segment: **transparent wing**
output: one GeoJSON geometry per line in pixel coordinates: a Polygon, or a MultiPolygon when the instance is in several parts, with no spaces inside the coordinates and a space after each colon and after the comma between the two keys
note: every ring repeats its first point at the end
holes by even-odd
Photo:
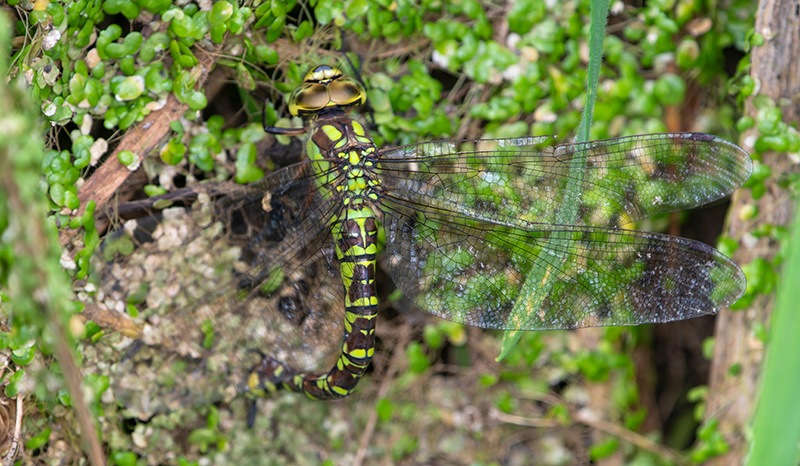
{"type": "Polygon", "coordinates": [[[387,239],[387,259],[384,263],[397,286],[421,308],[442,318],[482,328],[538,330],[610,325],[629,325],[685,319],[713,313],[735,301],[744,292],[745,280],[739,268],[730,260],[711,247],[696,241],[664,235],[617,229],[530,224],[526,228],[481,222],[450,212],[418,212],[397,205],[387,208],[384,217],[387,239]]]}
{"type": "Polygon", "coordinates": [[[747,153],[738,146],[714,136],[698,133],[640,135],[576,144],[558,144],[550,137],[434,142],[402,147],[381,153],[378,166],[386,193],[410,206],[417,206],[423,210],[428,206],[439,207],[471,217],[523,226],[531,222],[546,224],[559,223],[599,226],[619,226],[658,213],[700,206],[728,195],[748,178],[753,165],[747,153]],[[556,222],[562,208],[574,212],[565,221],[556,222]]]}
{"type": "Polygon", "coordinates": [[[698,206],[726,196],[747,179],[753,166],[746,152],[731,143],[706,134],[680,133],[633,136],[585,143],[552,145],[552,138],[526,138],[473,141],[466,145],[448,141],[407,146],[381,153],[379,166],[383,189],[381,200],[387,237],[387,267],[397,286],[423,309],[447,319],[479,327],[503,329],[544,329],[670,321],[712,313],[736,300],[743,292],[745,281],[738,267],[711,247],[685,239],[612,228],[655,213],[698,206]]]}
{"type": "Polygon", "coordinates": [[[310,164],[298,164],[284,169],[254,185],[225,190],[216,185],[198,192],[190,206],[151,208],[149,214],[108,235],[101,256],[96,258],[94,282],[82,293],[93,316],[114,316],[128,336],[110,335],[102,337],[105,345],[92,345],[84,350],[105,353],[97,359],[114,362],[112,385],[116,398],[139,417],[146,418],[154,413],[230,397],[239,392],[261,351],[299,369],[318,369],[330,363],[340,351],[343,315],[343,290],[326,221],[337,207],[333,199],[321,196],[310,164]]]}

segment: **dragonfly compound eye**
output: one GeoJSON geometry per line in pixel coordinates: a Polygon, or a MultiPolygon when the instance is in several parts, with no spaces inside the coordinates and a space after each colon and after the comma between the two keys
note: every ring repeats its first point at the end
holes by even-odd
{"type": "Polygon", "coordinates": [[[347,78],[342,78],[331,82],[328,86],[328,93],[333,104],[340,106],[351,106],[363,104],[366,100],[366,92],[361,84],[354,80],[347,78]]]}
{"type": "Polygon", "coordinates": [[[318,83],[306,83],[297,89],[290,98],[289,103],[289,111],[294,116],[302,116],[315,113],[330,105],[331,101],[326,85],[318,83]]]}
{"type": "Polygon", "coordinates": [[[363,86],[357,81],[350,78],[343,77],[339,70],[326,65],[322,65],[310,71],[306,76],[303,84],[291,96],[289,102],[289,111],[294,116],[304,116],[314,114],[327,107],[349,107],[363,104],[366,100],[366,92],[363,86]]]}

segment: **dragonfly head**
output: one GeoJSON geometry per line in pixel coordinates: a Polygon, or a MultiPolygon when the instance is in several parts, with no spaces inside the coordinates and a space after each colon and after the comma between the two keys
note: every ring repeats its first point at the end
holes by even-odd
{"type": "Polygon", "coordinates": [[[294,91],[289,100],[289,112],[294,116],[304,117],[313,115],[327,108],[337,107],[344,108],[363,104],[366,100],[366,92],[363,86],[357,81],[351,78],[343,76],[342,72],[337,68],[326,65],[319,65],[312,69],[306,74],[303,84],[294,91]]]}

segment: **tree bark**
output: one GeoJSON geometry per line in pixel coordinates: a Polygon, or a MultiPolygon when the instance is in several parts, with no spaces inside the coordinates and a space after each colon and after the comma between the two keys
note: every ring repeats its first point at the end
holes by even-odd
{"type": "MultiPolygon", "coordinates": [[[[738,311],[726,311],[719,315],[716,324],[716,341],[710,379],[706,420],[719,419],[719,430],[725,437],[731,448],[727,454],[713,460],[708,464],[721,465],[741,464],[748,448],[744,434],[754,411],[764,346],[755,331],[762,327],[767,328],[774,303],[774,294],[756,296],[749,308],[738,311]]],[[[790,125],[798,122],[800,106],[800,34],[800,2],[785,0],[761,0],[757,12],[755,31],[764,37],[764,44],[754,47],[751,56],[751,76],[757,83],[757,93],[772,98],[783,112],[783,121],[790,125]]],[[[766,191],[759,199],[754,199],[751,190],[741,189],[735,193],[731,206],[728,234],[738,240],[740,247],[734,255],[735,262],[745,266],[760,257],[772,261],[781,244],[773,238],[755,238],[751,232],[765,225],[785,226],[790,223],[794,205],[787,191],[778,186],[778,180],[797,169],[797,165],[783,153],[763,153],[760,161],[771,169],[772,175],[765,181],[766,191]],[[742,215],[755,205],[758,213],[754,220],[742,215]]],[[[752,152],[755,132],[743,135],[741,146],[752,152]]],[[[746,104],[745,114],[756,119],[757,111],[753,104],[753,95],[746,104]]]]}

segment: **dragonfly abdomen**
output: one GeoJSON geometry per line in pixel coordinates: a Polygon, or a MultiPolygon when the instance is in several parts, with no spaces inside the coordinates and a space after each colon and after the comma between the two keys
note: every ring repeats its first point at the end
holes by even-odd
{"type": "Polygon", "coordinates": [[[378,307],[378,301],[375,280],[378,225],[373,211],[369,206],[363,205],[358,208],[347,208],[341,218],[332,224],[332,234],[335,240],[336,252],[345,293],[345,307],[344,334],[341,352],[337,361],[327,373],[311,373],[299,372],[270,357],[264,357],[259,365],[253,370],[248,386],[253,391],[274,391],[280,388],[301,392],[314,399],[332,399],[346,397],[353,391],[372,360],[375,344],[374,330],[378,307]]]}

